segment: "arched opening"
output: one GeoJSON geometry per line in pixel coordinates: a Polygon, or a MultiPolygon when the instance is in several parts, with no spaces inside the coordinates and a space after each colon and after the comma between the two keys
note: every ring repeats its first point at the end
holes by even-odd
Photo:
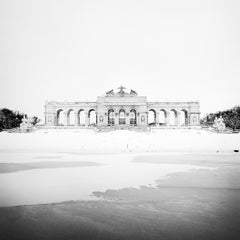
{"type": "Polygon", "coordinates": [[[78,112],[78,125],[85,125],[85,111],[82,109],[81,108],[78,112]]]}
{"type": "Polygon", "coordinates": [[[148,112],[148,125],[152,125],[155,126],[156,124],[156,111],[154,109],[150,109],[148,112]]]}
{"type": "Polygon", "coordinates": [[[97,123],[97,118],[96,111],[94,109],[90,109],[92,110],[89,110],[88,117],[89,115],[89,124],[92,125],[96,125],[97,123]]]}
{"type": "Polygon", "coordinates": [[[130,117],[130,125],[136,125],[137,124],[136,119],[137,121],[136,116],[136,111],[137,110],[134,109],[130,110],[129,119],[130,117]]]}
{"type": "Polygon", "coordinates": [[[159,125],[166,125],[166,124],[167,120],[166,122],[167,115],[166,111],[163,109],[161,109],[159,113],[159,125]]]}
{"type": "Polygon", "coordinates": [[[110,125],[114,125],[115,123],[115,114],[113,109],[110,109],[108,112],[108,124],[110,125]]]}
{"type": "Polygon", "coordinates": [[[177,111],[173,109],[171,111],[170,109],[169,118],[170,125],[174,126],[177,125],[177,111]]]}
{"type": "Polygon", "coordinates": [[[183,109],[183,110],[180,111],[180,124],[181,126],[185,126],[188,125],[188,115],[187,111],[183,109]]]}
{"type": "Polygon", "coordinates": [[[126,116],[125,112],[124,108],[123,110],[122,108],[119,112],[119,124],[126,124],[126,119],[125,114],[126,116]]]}
{"type": "Polygon", "coordinates": [[[57,112],[56,117],[56,124],[59,126],[63,126],[64,124],[64,111],[61,109],[60,108],[57,112]]]}
{"type": "Polygon", "coordinates": [[[75,124],[74,113],[73,109],[70,109],[67,113],[67,125],[74,125],[75,124]]]}

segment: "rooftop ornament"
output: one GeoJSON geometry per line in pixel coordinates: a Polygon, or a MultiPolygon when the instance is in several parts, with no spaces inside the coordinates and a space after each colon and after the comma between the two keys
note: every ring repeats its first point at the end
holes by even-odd
{"type": "Polygon", "coordinates": [[[129,93],[125,91],[126,89],[125,87],[121,85],[121,86],[116,89],[118,89],[120,90],[116,93],[115,94],[113,89],[110,89],[112,90],[106,92],[106,96],[125,96],[127,95],[136,96],[138,95],[136,91],[132,89],[131,89],[130,93],[129,93]]]}

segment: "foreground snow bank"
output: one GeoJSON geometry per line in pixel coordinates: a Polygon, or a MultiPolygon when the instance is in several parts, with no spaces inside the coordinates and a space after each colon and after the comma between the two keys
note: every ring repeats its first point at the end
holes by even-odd
{"type": "Polygon", "coordinates": [[[92,130],[88,130],[82,129],[78,130],[74,129],[68,130],[40,130],[30,133],[0,133],[0,151],[16,151],[20,150],[25,151],[50,151],[67,152],[98,153],[109,153],[132,152],[147,152],[196,151],[233,151],[233,149],[240,149],[240,134],[220,134],[212,133],[201,130],[155,130],[149,133],[143,132],[136,132],[123,130],[101,133],[96,133],[92,130]]]}

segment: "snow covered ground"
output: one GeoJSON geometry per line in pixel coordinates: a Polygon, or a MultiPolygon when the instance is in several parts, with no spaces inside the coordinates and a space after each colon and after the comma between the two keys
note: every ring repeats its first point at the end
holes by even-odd
{"type": "Polygon", "coordinates": [[[116,189],[146,186],[155,186],[156,180],[165,177],[169,173],[190,171],[194,169],[209,168],[195,164],[171,163],[151,164],[146,161],[141,163],[133,161],[134,157],[145,155],[147,160],[149,155],[156,153],[163,155],[183,155],[186,153],[192,153],[196,154],[203,153],[232,153],[234,149],[240,149],[240,134],[216,134],[198,130],[156,130],[149,133],[143,132],[137,132],[121,130],[107,133],[96,133],[92,130],[73,130],[41,130],[30,133],[0,133],[0,184],[0,206],[10,206],[30,204],[58,202],[70,200],[89,200],[95,198],[91,195],[95,191],[105,191],[109,189],[116,189]],[[65,166],[68,162],[75,163],[83,163],[86,165],[78,166],[65,166]],[[16,170],[9,171],[5,171],[9,167],[16,170]]]}
{"type": "Polygon", "coordinates": [[[112,153],[135,152],[183,152],[208,151],[212,152],[221,151],[232,151],[240,148],[240,134],[218,134],[200,130],[154,130],[151,132],[137,132],[125,130],[121,130],[103,133],[96,133],[92,130],[77,129],[66,130],[60,129],[62,130],[39,130],[32,133],[0,133],[0,151],[33,151],[62,152],[97,153],[112,153]]]}

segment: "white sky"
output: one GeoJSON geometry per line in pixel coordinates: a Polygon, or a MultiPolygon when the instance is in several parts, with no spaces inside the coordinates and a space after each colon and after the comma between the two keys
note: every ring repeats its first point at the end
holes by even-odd
{"type": "Polygon", "coordinates": [[[108,90],[122,85],[135,90],[141,95],[147,96],[149,101],[199,100],[202,113],[226,109],[234,106],[240,103],[240,1],[203,0],[199,1],[173,0],[123,0],[119,1],[109,0],[104,1],[96,0],[28,0],[0,0],[0,108],[4,107],[43,117],[45,100],[62,100],[95,101],[97,96],[103,94],[108,90]]]}

